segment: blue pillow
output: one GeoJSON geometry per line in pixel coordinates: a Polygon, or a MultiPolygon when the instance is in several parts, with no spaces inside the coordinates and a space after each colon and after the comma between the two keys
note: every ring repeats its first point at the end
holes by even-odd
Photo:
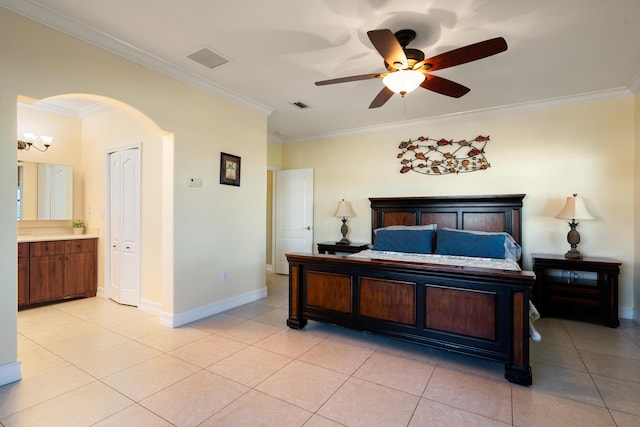
{"type": "Polygon", "coordinates": [[[379,229],[376,233],[373,250],[387,251],[432,254],[433,230],[379,229]]]}
{"type": "Polygon", "coordinates": [[[505,233],[481,233],[442,228],[438,230],[436,240],[436,254],[490,258],[505,259],[505,233]]]}

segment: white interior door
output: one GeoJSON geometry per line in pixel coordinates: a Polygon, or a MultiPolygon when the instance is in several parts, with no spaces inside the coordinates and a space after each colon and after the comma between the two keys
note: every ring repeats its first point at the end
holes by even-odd
{"type": "Polygon", "coordinates": [[[291,252],[313,253],[313,169],[296,169],[294,170],[281,170],[276,172],[276,251],[275,272],[281,274],[288,274],[288,263],[284,254],[291,252]]]}
{"type": "Polygon", "coordinates": [[[120,241],[121,215],[121,198],[120,194],[122,185],[121,172],[120,153],[117,152],[109,154],[109,236],[110,246],[109,265],[108,269],[109,273],[109,297],[118,303],[120,300],[120,249],[121,245],[120,241]]]}
{"type": "Polygon", "coordinates": [[[110,256],[109,265],[110,298],[122,304],[138,306],[140,297],[140,253],[139,249],[140,231],[140,152],[139,148],[131,148],[109,153],[109,210],[110,214],[109,223],[110,256]]]}

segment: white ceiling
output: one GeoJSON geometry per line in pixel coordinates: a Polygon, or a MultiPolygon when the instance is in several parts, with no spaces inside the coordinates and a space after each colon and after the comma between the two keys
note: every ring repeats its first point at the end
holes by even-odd
{"type": "Polygon", "coordinates": [[[363,0],[120,0],[98,1],[76,0],[0,0],[1,5],[145,65],[268,115],[268,130],[271,137],[284,142],[313,138],[474,111],[558,103],[625,95],[640,89],[640,0],[363,0]],[[397,94],[380,109],[368,109],[368,105],[383,86],[379,79],[316,87],[314,81],[385,71],[382,59],[373,48],[365,32],[383,27],[395,31],[405,28],[415,29],[419,36],[408,46],[426,51],[426,57],[501,35],[510,47],[504,53],[434,73],[472,88],[470,93],[456,100],[420,88],[403,99],[397,94]],[[210,70],[187,57],[206,46],[230,61],[210,70]],[[297,100],[310,106],[303,111],[292,105],[297,100]]]}

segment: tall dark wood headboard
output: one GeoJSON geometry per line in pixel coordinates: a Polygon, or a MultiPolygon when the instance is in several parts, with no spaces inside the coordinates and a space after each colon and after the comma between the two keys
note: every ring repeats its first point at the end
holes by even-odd
{"type": "Polygon", "coordinates": [[[419,225],[436,224],[440,227],[480,231],[499,232],[508,232],[522,247],[522,207],[525,194],[509,194],[507,195],[486,195],[458,196],[369,198],[372,212],[372,243],[375,237],[373,230],[383,227],[394,225],[419,225]]]}

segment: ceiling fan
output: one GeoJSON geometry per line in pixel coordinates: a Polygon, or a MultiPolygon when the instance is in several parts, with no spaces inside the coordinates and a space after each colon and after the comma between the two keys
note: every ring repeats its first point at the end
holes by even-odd
{"type": "Polygon", "coordinates": [[[385,104],[395,92],[402,96],[418,87],[433,91],[451,97],[458,98],[468,93],[470,89],[453,81],[431,74],[431,72],[477,60],[500,53],[507,50],[507,44],[503,37],[499,37],[479,42],[446,52],[427,59],[422,51],[417,49],[407,48],[408,44],[416,38],[416,32],[408,28],[394,33],[387,29],[369,30],[367,35],[379,54],[383,57],[385,66],[389,72],[358,75],[314,82],[318,86],[378,78],[382,78],[385,85],[370,104],[368,108],[378,108],[385,104]]]}

